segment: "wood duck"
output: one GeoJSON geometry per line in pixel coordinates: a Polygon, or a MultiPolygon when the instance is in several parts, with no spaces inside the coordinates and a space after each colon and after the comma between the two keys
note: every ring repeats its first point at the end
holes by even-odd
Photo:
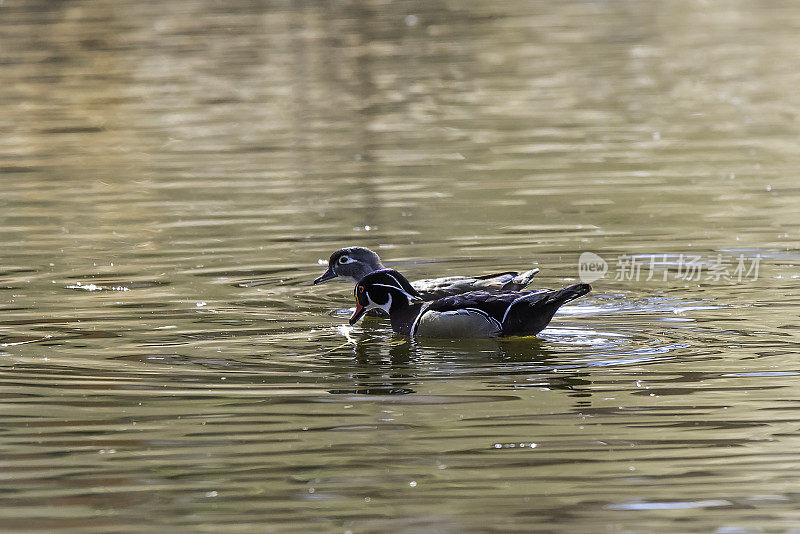
{"type": "MultiPolygon", "coordinates": [[[[502,291],[518,291],[527,286],[538,272],[538,267],[520,274],[515,271],[511,271],[475,277],[453,276],[431,279],[416,280],[410,284],[421,299],[427,301],[477,290],[502,291]]],[[[356,283],[369,273],[385,268],[377,254],[371,250],[363,247],[347,247],[336,251],[331,255],[326,272],[314,280],[315,285],[337,277],[348,279],[356,283]]]]}
{"type": "Polygon", "coordinates": [[[498,292],[476,291],[425,302],[411,284],[399,272],[389,269],[382,269],[365,276],[355,287],[356,309],[349,321],[352,326],[369,310],[379,308],[389,314],[393,331],[405,335],[441,338],[466,338],[535,335],[546,327],[560,306],[590,292],[592,287],[587,284],[574,284],[560,290],[543,289],[526,292],[502,291],[498,292]]]}

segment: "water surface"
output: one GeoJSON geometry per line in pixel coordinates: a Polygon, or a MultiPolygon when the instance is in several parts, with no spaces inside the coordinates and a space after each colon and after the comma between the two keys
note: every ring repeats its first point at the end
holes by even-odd
{"type": "Polygon", "coordinates": [[[0,5],[0,201],[0,307],[0,478],[2,527],[15,532],[476,532],[793,532],[800,526],[800,424],[798,191],[800,92],[800,12],[786,2],[353,2],[31,1],[0,5]],[[536,287],[559,287],[576,281],[580,253],[595,252],[610,266],[591,294],[565,307],[538,339],[462,341],[404,339],[379,320],[346,328],[353,297],[348,283],[310,285],[333,250],[352,243],[371,247],[410,278],[541,268],[536,287]],[[758,272],[734,273],[739,263],[758,272]]]}

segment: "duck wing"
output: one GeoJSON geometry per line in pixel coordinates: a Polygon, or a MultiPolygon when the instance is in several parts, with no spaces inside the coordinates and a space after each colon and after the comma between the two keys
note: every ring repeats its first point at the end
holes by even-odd
{"type": "Polygon", "coordinates": [[[527,286],[540,269],[536,268],[520,274],[515,271],[497,273],[475,277],[455,276],[418,280],[410,283],[418,291],[425,301],[429,301],[476,291],[517,291],[527,286]]]}
{"type": "Polygon", "coordinates": [[[513,292],[476,291],[443,298],[427,303],[420,311],[411,329],[411,334],[426,337],[452,338],[496,337],[503,334],[502,318],[509,307],[521,294],[513,292]]]}
{"type": "Polygon", "coordinates": [[[441,311],[428,310],[419,316],[412,326],[411,335],[424,337],[441,338],[490,338],[502,335],[502,327],[500,323],[484,312],[478,309],[466,308],[453,310],[441,311]]]}
{"type": "Polygon", "coordinates": [[[429,303],[422,308],[411,329],[411,335],[452,338],[475,337],[522,336],[534,335],[546,327],[560,306],[589,292],[592,288],[587,284],[575,284],[560,290],[543,289],[529,292],[504,292],[478,291],[442,298],[429,303]]]}

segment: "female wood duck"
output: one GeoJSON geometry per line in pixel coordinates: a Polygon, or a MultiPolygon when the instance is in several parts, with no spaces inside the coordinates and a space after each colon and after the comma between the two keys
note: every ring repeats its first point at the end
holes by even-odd
{"type": "MultiPolygon", "coordinates": [[[[527,286],[538,272],[538,267],[522,273],[511,271],[475,277],[455,276],[417,280],[410,283],[417,294],[422,300],[427,301],[477,290],[504,291],[518,291],[527,286]]],[[[371,250],[363,247],[347,247],[336,251],[331,255],[326,272],[314,280],[314,285],[338,277],[349,279],[355,284],[369,273],[385,268],[377,254],[371,250]]]]}
{"type": "Polygon", "coordinates": [[[448,338],[523,336],[535,335],[546,327],[560,306],[590,292],[591,286],[587,284],[575,284],[560,290],[543,289],[529,292],[503,291],[499,292],[477,291],[443,298],[425,303],[411,284],[399,272],[389,269],[383,269],[364,276],[355,287],[356,309],[349,321],[352,326],[369,310],[379,308],[389,314],[393,330],[399,334],[425,337],[448,338]]]}

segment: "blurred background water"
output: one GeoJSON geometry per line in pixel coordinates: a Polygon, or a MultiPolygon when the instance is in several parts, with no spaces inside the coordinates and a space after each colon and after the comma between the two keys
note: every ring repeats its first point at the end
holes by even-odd
{"type": "Polygon", "coordinates": [[[800,326],[797,169],[800,165],[800,10],[785,1],[387,1],[7,0],[0,6],[0,244],[0,396],[0,529],[16,532],[461,532],[800,532],[800,326]],[[344,329],[353,299],[349,284],[309,285],[333,250],[353,243],[370,247],[411,278],[541,267],[535,287],[558,287],[577,280],[579,254],[593,251],[610,264],[591,294],[565,308],[536,340],[444,341],[403,339],[380,320],[344,329]],[[687,258],[698,258],[699,277],[682,270],[687,258]],[[733,274],[740,261],[752,271],[740,280],[733,274]],[[720,259],[732,276],[711,276],[720,259]],[[639,261],[641,277],[625,269],[639,261]]]}

